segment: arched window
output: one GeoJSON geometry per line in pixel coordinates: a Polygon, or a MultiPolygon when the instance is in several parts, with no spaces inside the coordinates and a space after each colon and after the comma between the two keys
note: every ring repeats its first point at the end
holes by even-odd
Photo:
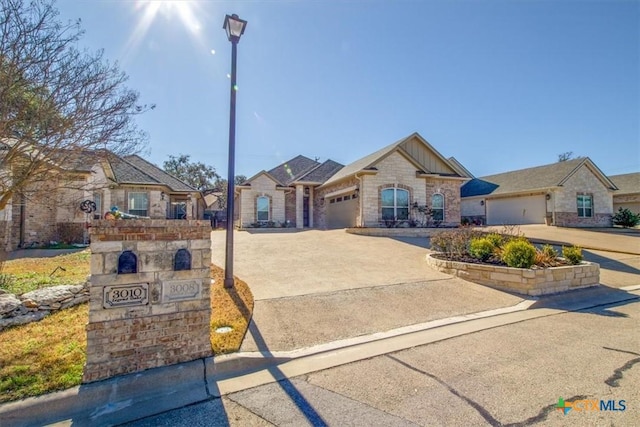
{"type": "Polygon", "coordinates": [[[409,217],[409,192],[406,190],[398,188],[388,188],[381,191],[381,197],[382,219],[385,220],[407,220],[409,217]]]}
{"type": "Polygon", "coordinates": [[[432,217],[434,221],[444,221],[444,196],[441,194],[434,194],[432,197],[432,217]]]}
{"type": "Polygon", "coordinates": [[[256,199],[256,213],[257,221],[269,221],[269,203],[270,201],[268,197],[264,196],[261,196],[256,199]]]}

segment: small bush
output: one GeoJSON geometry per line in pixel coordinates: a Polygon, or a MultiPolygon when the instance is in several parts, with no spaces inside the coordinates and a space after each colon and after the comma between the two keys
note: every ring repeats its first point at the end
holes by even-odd
{"type": "Polygon", "coordinates": [[[619,208],[618,212],[612,217],[613,223],[627,228],[635,227],[636,225],[640,224],[640,214],[635,214],[627,208],[619,208]]]}
{"type": "Polygon", "coordinates": [[[534,264],[536,257],[536,249],[532,244],[525,240],[517,239],[518,240],[513,240],[505,244],[502,251],[502,259],[509,267],[522,268],[529,268],[534,264]]]}
{"type": "Polygon", "coordinates": [[[490,233],[485,236],[485,238],[491,242],[494,247],[494,248],[498,248],[502,247],[504,243],[504,239],[502,235],[497,233],[490,233]]]}
{"type": "Polygon", "coordinates": [[[469,252],[472,257],[485,261],[492,255],[495,249],[495,246],[491,240],[485,237],[486,238],[475,238],[471,240],[469,247],[469,252]]]}
{"type": "Polygon", "coordinates": [[[479,237],[480,233],[475,231],[471,228],[467,227],[462,227],[454,230],[442,232],[430,237],[431,249],[438,252],[442,252],[447,259],[451,259],[454,257],[467,255],[470,242],[473,238],[479,237]]]}
{"type": "Polygon", "coordinates": [[[575,265],[580,264],[583,259],[582,253],[582,249],[576,246],[566,247],[563,246],[562,251],[563,256],[570,264],[575,265]]]}

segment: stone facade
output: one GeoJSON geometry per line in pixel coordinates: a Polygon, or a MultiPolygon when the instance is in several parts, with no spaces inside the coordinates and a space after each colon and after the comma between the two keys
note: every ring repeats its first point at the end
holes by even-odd
{"type": "Polygon", "coordinates": [[[288,226],[292,227],[296,226],[296,193],[292,190],[285,193],[285,221],[288,222],[288,226]]]}
{"type": "Polygon", "coordinates": [[[434,194],[440,194],[444,195],[444,219],[443,223],[449,225],[455,225],[460,224],[461,216],[460,188],[464,182],[461,180],[456,180],[440,178],[427,178],[426,182],[427,204],[428,206],[432,206],[431,199],[434,194]]]}
{"type": "Polygon", "coordinates": [[[612,191],[607,189],[606,187],[587,166],[583,166],[576,171],[563,185],[559,191],[554,191],[553,198],[553,206],[546,208],[553,213],[553,223],[558,226],[577,227],[581,227],[602,226],[607,227],[612,225],[613,203],[612,191]],[[579,194],[584,195],[591,195],[593,202],[593,213],[591,217],[578,217],[577,202],[577,197],[579,194]]]}
{"type": "Polygon", "coordinates": [[[250,188],[242,188],[240,194],[240,221],[239,225],[241,228],[248,227],[257,222],[256,209],[256,201],[258,197],[266,196],[270,198],[269,209],[270,209],[269,220],[279,224],[284,223],[286,219],[285,198],[285,190],[277,188],[277,183],[264,174],[258,176],[250,182],[250,188]]]}
{"type": "MultiPolygon", "coordinates": [[[[355,177],[350,178],[329,186],[316,189],[313,206],[314,216],[314,224],[319,228],[327,228],[326,211],[328,202],[325,198],[327,194],[335,194],[341,190],[359,188],[359,197],[356,215],[356,227],[378,227],[383,226],[382,214],[381,191],[387,188],[400,188],[409,191],[410,205],[416,203],[420,206],[431,206],[433,194],[440,194],[444,196],[444,225],[456,225],[460,223],[460,187],[464,181],[457,179],[452,179],[417,176],[417,167],[410,162],[406,157],[398,152],[393,152],[375,164],[376,171],[366,171],[355,177]]],[[[410,209],[410,218],[419,220],[418,214],[414,209],[410,209]]]]}
{"type": "Polygon", "coordinates": [[[211,256],[210,225],[208,221],[182,220],[129,220],[107,221],[94,221],[91,231],[91,264],[89,322],[87,326],[87,358],[83,381],[90,382],[119,375],[211,356],[210,331],[210,264],[211,256]],[[176,267],[178,250],[184,253],[185,249],[190,259],[190,268],[176,267]]]}
{"type": "Polygon", "coordinates": [[[429,254],[426,258],[428,264],[439,271],[456,276],[469,281],[507,291],[534,296],[560,292],[599,285],[599,265],[595,263],[583,262],[579,265],[534,269],[523,269],[461,262],[438,259],[429,254]]]}

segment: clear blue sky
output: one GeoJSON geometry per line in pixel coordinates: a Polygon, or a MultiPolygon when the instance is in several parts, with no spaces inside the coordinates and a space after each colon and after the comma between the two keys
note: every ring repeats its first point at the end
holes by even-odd
{"type": "Polygon", "coordinates": [[[607,175],[640,171],[640,1],[596,1],[434,1],[336,1],[209,1],[57,0],[62,19],[81,18],[86,33],[81,44],[92,49],[104,48],[107,58],[118,61],[130,78],[128,86],[140,92],[143,103],[157,103],[157,108],[139,119],[139,126],[150,134],[149,160],[159,165],[171,154],[183,153],[213,166],[226,177],[228,145],[230,46],[222,26],[225,14],[236,13],[249,23],[238,47],[238,76],[236,173],[250,176],[300,154],[349,163],[417,130],[446,157],[454,156],[477,176],[556,162],[558,153],[569,151],[591,158],[607,175]]]}

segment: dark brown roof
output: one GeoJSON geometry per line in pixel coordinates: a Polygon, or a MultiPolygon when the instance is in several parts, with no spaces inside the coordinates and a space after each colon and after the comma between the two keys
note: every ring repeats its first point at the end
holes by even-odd
{"type": "Polygon", "coordinates": [[[324,162],[302,176],[297,181],[323,183],[327,180],[337,172],[345,166],[330,159],[329,159],[324,162]]]}
{"type": "Polygon", "coordinates": [[[299,155],[291,159],[268,171],[269,174],[283,185],[287,186],[305,174],[320,165],[320,163],[301,155],[299,155]]]}

